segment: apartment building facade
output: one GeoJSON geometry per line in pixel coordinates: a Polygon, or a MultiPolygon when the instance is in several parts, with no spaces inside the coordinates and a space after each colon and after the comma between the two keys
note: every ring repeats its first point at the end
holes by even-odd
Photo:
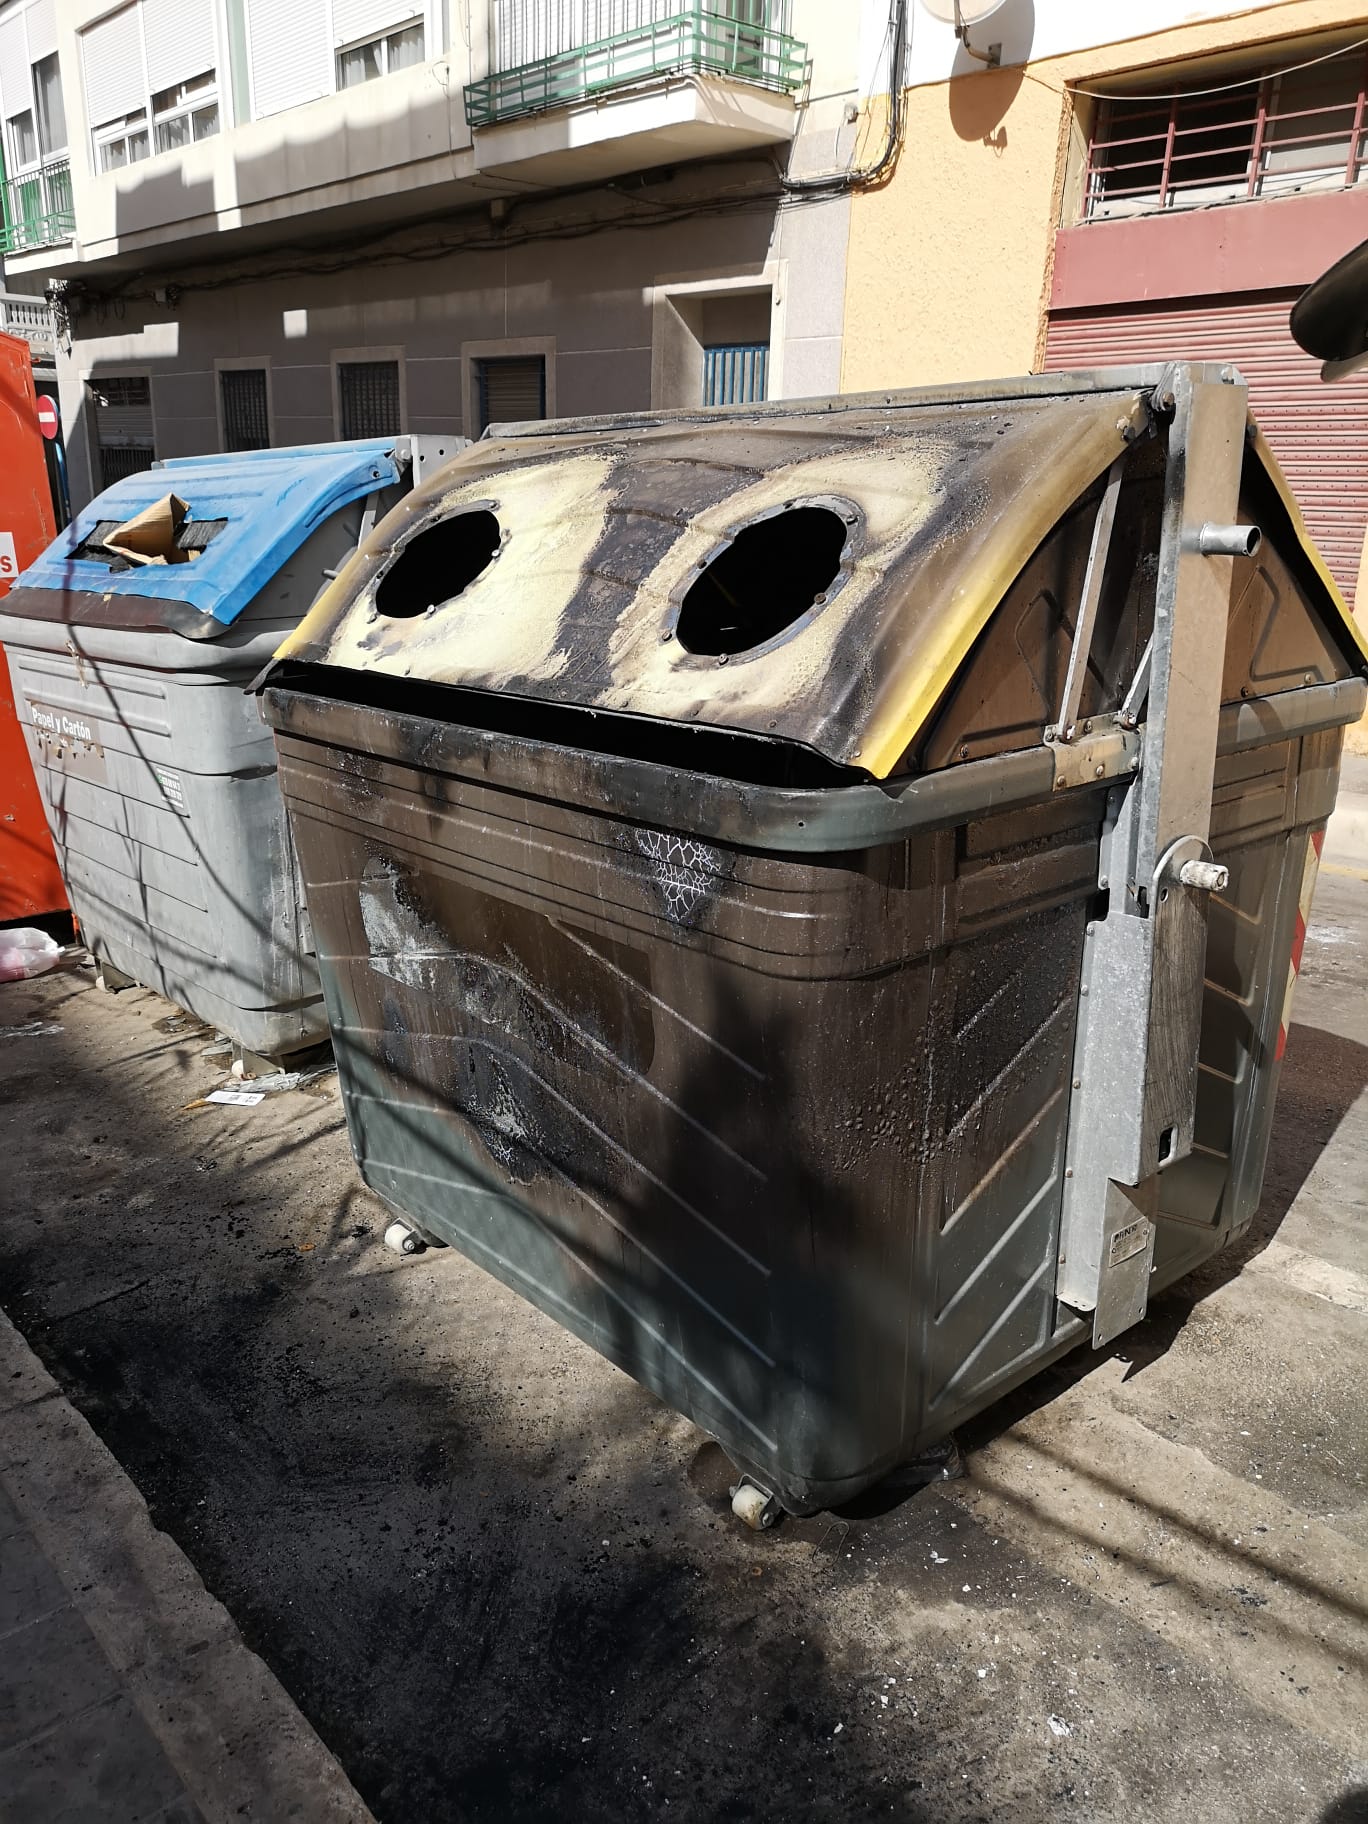
{"type": "Polygon", "coordinates": [[[0,0],[0,133],[5,159],[3,247],[11,291],[53,289],[62,333],[56,367],[74,503],[157,456],[400,430],[472,435],[499,419],[802,396],[1169,356],[1216,355],[1237,363],[1342,588],[1355,592],[1368,516],[1368,380],[1327,393],[1285,329],[1297,289],[1368,232],[1368,7],[1365,1],[1008,0],[960,37],[921,0],[127,0],[0,0]]]}
{"type": "Polygon", "coordinates": [[[852,209],[842,383],[852,389],[1177,358],[1233,361],[1250,381],[1252,402],[1342,591],[1354,600],[1368,525],[1368,380],[1328,388],[1288,333],[1288,311],[1304,285],[1368,235],[1368,6],[1337,0],[1290,0],[1268,5],[1194,5],[1189,0],[1008,1],[960,42],[951,28],[924,21],[914,37],[903,104],[905,154],[888,186],[856,196],[852,209]],[[996,68],[980,61],[998,45],[996,68]]]}
{"type": "Polygon", "coordinates": [[[4,114],[6,284],[29,293],[50,287],[62,336],[57,371],[74,504],[156,457],[402,431],[475,435],[490,421],[836,391],[850,200],[871,132],[861,99],[886,76],[899,6],[876,0],[836,8],[821,0],[121,0],[7,0],[0,8],[0,108],[4,114]]]}

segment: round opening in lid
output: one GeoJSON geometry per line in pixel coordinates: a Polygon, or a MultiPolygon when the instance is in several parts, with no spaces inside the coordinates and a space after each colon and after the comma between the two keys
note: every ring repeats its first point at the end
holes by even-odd
{"type": "Polygon", "coordinates": [[[758,648],[801,620],[824,597],[839,574],[850,525],[845,517],[826,506],[794,505],[742,528],[696,577],[680,605],[676,635],[685,651],[700,656],[736,655],[758,648]]]}
{"type": "Polygon", "coordinates": [[[392,618],[410,618],[457,596],[487,568],[500,548],[501,528],[494,512],[486,508],[475,508],[436,522],[416,533],[404,544],[376,587],[375,609],[392,618]]]}

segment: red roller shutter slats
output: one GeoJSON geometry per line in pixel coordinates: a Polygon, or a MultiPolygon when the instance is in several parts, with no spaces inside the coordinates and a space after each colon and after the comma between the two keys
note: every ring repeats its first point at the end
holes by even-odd
{"type": "Polygon", "coordinates": [[[1053,371],[1180,358],[1234,363],[1249,382],[1252,408],[1289,480],[1312,535],[1348,601],[1353,600],[1368,513],[1368,375],[1328,388],[1319,379],[1319,366],[1297,347],[1288,330],[1288,316],[1297,291],[1187,301],[1181,304],[1055,313],[1049,323],[1045,365],[1053,371]]]}

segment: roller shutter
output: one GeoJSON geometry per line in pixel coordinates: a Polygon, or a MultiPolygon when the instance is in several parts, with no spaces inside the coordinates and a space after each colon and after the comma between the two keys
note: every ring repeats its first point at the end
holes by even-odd
{"type": "Polygon", "coordinates": [[[102,488],[110,486],[125,475],[149,469],[155,459],[154,428],[149,378],[145,376],[104,376],[91,378],[86,384],[93,417],[102,488]]]}
{"type": "Polygon", "coordinates": [[[213,0],[142,0],[148,84],[153,95],[217,68],[218,58],[213,0]]]}
{"type": "Polygon", "coordinates": [[[80,35],[89,127],[94,129],[146,106],[146,91],[140,30],[136,6],[129,6],[91,26],[80,35]]]}
{"type": "Polygon", "coordinates": [[[37,63],[57,50],[57,32],[55,0],[35,0],[27,9],[25,19],[28,41],[28,57],[30,63],[37,63]]]}
{"type": "Polygon", "coordinates": [[[15,12],[0,21],[0,110],[6,120],[31,109],[32,103],[25,20],[22,12],[15,12]]]}
{"type": "Polygon", "coordinates": [[[246,0],[253,116],[260,119],[334,93],[334,56],[328,0],[246,0]]]}
{"type": "Polygon", "coordinates": [[[479,360],[476,364],[477,405],[480,431],[492,424],[522,422],[545,418],[545,361],[543,356],[525,357],[498,357],[479,360]]]}
{"type": "Polygon", "coordinates": [[[1310,530],[1346,598],[1353,601],[1368,514],[1368,385],[1356,383],[1327,387],[1319,379],[1319,365],[1296,347],[1287,324],[1297,290],[1053,314],[1049,323],[1045,366],[1055,371],[1171,359],[1191,359],[1235,364],[1249,383],[1252,408],[1289,481],[1310,530]]]}
{"type": "Polygon", "coordinates": [[[379,36],[395,27],[423,17],[425,9],[424,0],[333,0],[333,38],[336,45],[349,45],[379,36]]]}

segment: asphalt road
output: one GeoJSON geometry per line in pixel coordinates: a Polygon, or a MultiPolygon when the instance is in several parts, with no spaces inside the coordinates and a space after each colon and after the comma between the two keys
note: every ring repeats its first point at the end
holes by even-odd
{"type": "Polygon", "coordinates": [[[224,1077],[210,1034],[143,990],[106,997],[78,974],[0,990],[0,1302],[134,1479],[171,1534],[335,1753],[380,1822],[660,1819],[1132,1820],[1181,1816],[1197,1824],[1361,1824],[1368,1816],[1368,1423],[1363,1396],[1368,1300],[1368,882],[1342,861],[1323,874],[1299,989],[1262,1211],[1241,1247],[1157,1301],[1147,1322],[1103,1354],[1080,1353],[980,1419],[965,1437],[966,1479],[753,1537],[729,1517],[726,1464],[699,1432],[452,1251],[402,1264],[379,1244],[385,1213],[356,1181],[331,1081],[247,1108],[189,1106],[224,1077]]]}

